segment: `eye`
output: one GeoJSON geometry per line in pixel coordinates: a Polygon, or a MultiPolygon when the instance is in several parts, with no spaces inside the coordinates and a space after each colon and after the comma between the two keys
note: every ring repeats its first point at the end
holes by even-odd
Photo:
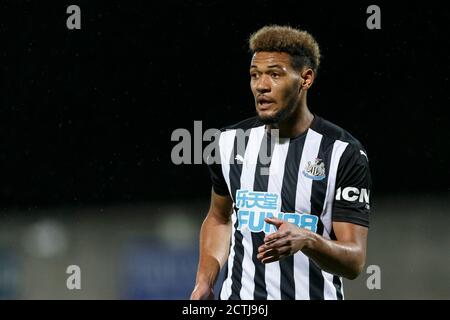
{"type": "Polygon", "coordinates": [[[272,79],[273,78],[279,78],[280,76],[278,73],[274,72],[271,74],[272,79]]]}
{"type": "Polygon", "coordinates": [[[252,79],[257,79],[258,75],[257,73],[251,73],[250,75],[252,79]]]}

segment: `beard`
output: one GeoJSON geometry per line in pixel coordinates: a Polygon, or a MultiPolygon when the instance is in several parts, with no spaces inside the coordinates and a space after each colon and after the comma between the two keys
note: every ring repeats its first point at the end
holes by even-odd
{"type": "Polygon", "coordinates": [[[257,117],[259,121],[266,125],[276,124],[281,122],[288,118],[292,113],[297,105],[294,103],[290,103],[288,106],[279,110],[274,114],[269,116],[263,116],[259,114],[257,110],[256,111],[257,117]]]}

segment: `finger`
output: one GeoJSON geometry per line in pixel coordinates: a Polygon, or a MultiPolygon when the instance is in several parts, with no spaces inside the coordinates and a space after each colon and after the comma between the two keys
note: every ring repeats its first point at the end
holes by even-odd
{"type": "Polygon", "coordinates": [[[266,236],[264,239],[264,243],[269,243],[273,241],[275,241],[286,236],[287,235],[286,232],[282,232],[279,231],[275,232],[266,236]]]}
{"type": "Polygon", "coordinates": [[[291,255],[292,250],[290,245],[285,245],[275,249],[271,249],[261,252],[257,254],[257,258],[263,262],[267,259],[270,258],[275,258],[280,259],[287,256],[291,255]]]}
{"type": "Polygon", "coordinates": [[[266,220],[264,221],[270,224],[275,225],[278,229],[284,222],[285,221],[272,217],[268,218],[263,219],[266,220]]]}
{"type": "Polygon", "coordinates": [[[274,235],[270,237],[266,237],[264,240],[264,244],[267,245],[272,243],[276,241],[280,238],[280,235],[278,234],[276,235],[274,235]]]}
{"type": "Polygon", "coordinates": [[[278,253],[272,255],[268,255],[264,257],[261,258],[261,262],[265,264],[270,263],[276,261],[278,261],[287,256],[286,254],[280,254],[280,252],[276,252],[278,253]]]}
{"type": "Polygon", "coordinates": [[[270,256],[278,255],[277,251],[272,249],[273,250],[268,250],[258,253],[257,256],[258,259],[261,260],[270,256]]]}
{"type": "Polygon", "coordinates": [[[192,293],[190,299],[193,300],[210,300],[214,299],[214,295],[211,289],[200,288],[196,287],[192,293]]]}
{"type": "Polygon", "coordinates": [[[266,258],[260,261],[263,263],[266,264],[273,262],[281,260],[280,259],[280,257],[278,256],[271,256],[273,257],[266,258]]]}
{"type": "Polygon", "coordinates": [[[290,244],[290,239],[286,237],[282,238],[279,238],[279,239],[264,243],[258,248],[258,252],[265,251],[271,249],[279,248],[290,244]]]}
{"type": "Polygon", "coordinates": [[[287,245],[285,245],[280,247],[266,250],[258,253],[257,256],[257,258],[261,260],[262,259],[270,256],[279,255],[289,255],[291,251],[291,246],[287,245]]]}
{"type": "Polygon", "coordinates": [[[288,247],[283,247],[283,249],[278,251],[279,252],[275,255],[270,255],[261,259],[261,262],[265,264],[270,263],[276,261],[278,261],[291,255],[290,252],[290,248],[288,247]]]}

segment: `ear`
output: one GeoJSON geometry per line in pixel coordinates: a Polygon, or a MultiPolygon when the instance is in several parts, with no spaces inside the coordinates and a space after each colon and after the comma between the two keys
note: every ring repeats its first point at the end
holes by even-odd
{"type": "Polygon", "coordinates": [[[302,77],[303,81],[301,85],[301,89],[306,90],[307,90],[310,88],[314,81],[315,75],[314,71],[311,69],[304,69],[301,74],[301,79],[302,77]]]}

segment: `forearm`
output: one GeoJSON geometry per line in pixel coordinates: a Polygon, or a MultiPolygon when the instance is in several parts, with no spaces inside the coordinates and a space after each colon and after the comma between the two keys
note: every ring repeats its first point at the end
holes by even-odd
{"type": "Polygon", "coordinates": [[[229,248],[229,243],[231,232],[231,220],[223,220],[216,217],[214,215],[208,214],[202,225],[200,233],[200,255],[196,283],[205,282],[211,287],[213,286],[216,281],[221,268],[227,260],[229,248]]]}
{"type": "Polygon", "coordinates": [[[315,233],[311,233],[306,246],[302,250],[303,253],[313,260],[325,271],[350,279],[355,279],[361,272],[364,266],[365,260],[365,250],[362,249],[360,245],[350,242],[335,241],[327,239],[315,233]]]}

